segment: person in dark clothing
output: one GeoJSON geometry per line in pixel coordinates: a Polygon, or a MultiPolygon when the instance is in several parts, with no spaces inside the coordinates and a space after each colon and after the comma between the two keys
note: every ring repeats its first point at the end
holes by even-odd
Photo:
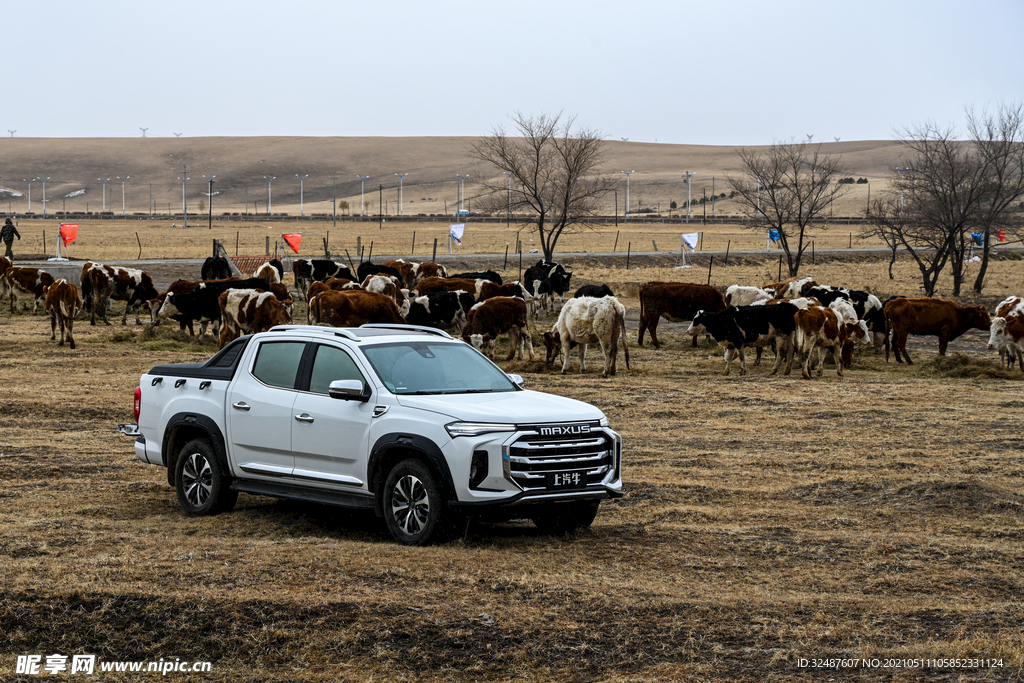
{"type": "Polygon", "coordinates": [[[21,237],[15,226],[13,224],[10,218],[7,218],[5,224],[0,230],[0,237],[6,246],[5,257],[13,259],[12,245],[15,237],[17,237],[20,242],[21,237]]]}

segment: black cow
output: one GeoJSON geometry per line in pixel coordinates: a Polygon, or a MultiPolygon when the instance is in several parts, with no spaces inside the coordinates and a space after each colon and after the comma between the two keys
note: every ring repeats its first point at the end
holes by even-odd
{"type": "Polygon", "coordinates": [[[481,272],[473,272],[461,273],[454,275],[450,275],[451,278],[472,279],[485,279],[502,286],[503,282],[501,275],[492,270],[488,270],[481,272]]]}
{"type": "Polygon", "coordinates": [[[418,297],[411,300],[409,310],[405,317],[407,323],[443,329],[452,326],[465,324],[466,315],[476,302],[474,294],[459,290],[446,292],[437,292],[418,297]]]}
{"type": "MultiPolygon", "coordinates": [[[[332,278],[342,278],[354,281],[356,280],[349,268],[340,263],[331,260],[323,259],[313,259],[310,263],[311,267],[310,274],[312,281],[325,282],[332,278]]],[[[357,281],[361,282],[362,278],[357,281]]]]}
{"type": "Polygon", "coordinates": [[[546,310],[551,297],[557,293],[562,301],[569,290],[572,273],[560,264],[541,259],[527,270],[522,281],[531,295],[539,299],[542,307],[546,310]]]}
{"type": "Polygon", "coordinates": [[[784,354],[789,358],[785,374],[789,374],[792,361],[792,337],[795,330],[795,317],[798,307],[789,303],[779,303],[774,305],[730,307],[718,313],[701,311],[694,318],[686,334],[710,334],[720,344],[726,347],[726,376],[730,371],[732,362],[738,354],[741,362],[741,375],[746,374],[745,346],[764,346],[774,338],[782,343],[784,348],[780,349],[771,374],[776,374],[784,354]]]}
{"type": "Polygon", "coordinates": [[[602,298],[606,296],[614,296],[614,294],[608,285],[582,285],[575,293],[573,298],[589,297],[596,298],[602,298]]]}
{"type": "Polygon", "coordinates": [[[232,273],[229,262],[225,257],[209,257],[205,259],[201,269],[201,280],[211,280],[224,279],[232,277],[232,273]]]}
{"type": "Polygon", "coordinates": [[[392,267],[374,264],[369,261],[362,261],[357,268],[358,281],[363,282],[367,276],[381,274],[397,277],[399,282],[405,284],[405,280],[401,272],[392,267]]]}
{"type": "Polygon", "coordinates": [[[213,322],[215,327],[219,327],[221,316],[219,304],[220,294],[229,289],[255,289],[270,290],[270,285],[266,278],[249,278],[241,280],[222,280],[211,282],[202,282],[193,290],[179,293],[169,292],[166,296],[158,314],[160,318],[173,317],[189,329],[190,334],[194,335],[193,322],[200,321],[200,336],[204,336],[208,323],[213,322]]]}

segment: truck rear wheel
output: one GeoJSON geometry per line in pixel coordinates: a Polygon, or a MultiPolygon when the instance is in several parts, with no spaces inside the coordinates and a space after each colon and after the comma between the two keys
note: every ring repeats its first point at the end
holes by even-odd
{"type": "Polygon", "coordinates": [[[531,517],[534,524],[545,533],[556,534],[570,533],[579,529],[591,526],[599,510],[600,501],[583,501],[579,502],[546,505],[531,517]]]}
{"type": "Polygon", "coordinates": [[[448,520],[447,504],[443,499],[436,478],[431,470],[419,460],[409,459],[397,463],[388,475],[383,492],[384,516],[388,530],[396,540],[405,545],[425,545],[440,539],[444,534],[448,520]]]}
{"type": "Polygon", "coordinates": [[[175,486],[180,504],[187,515],[193,517],[212,515],[232,509],[237,501],[238,492],[230,489],[225,475],[222,471],[211,445],[206,439],[195,439],[185,444],[179,453],[175,468],[175,486]]]}

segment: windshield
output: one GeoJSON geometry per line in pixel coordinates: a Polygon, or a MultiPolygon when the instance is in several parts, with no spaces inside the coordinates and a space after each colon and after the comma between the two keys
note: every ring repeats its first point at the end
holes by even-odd
{"type": "Polygon", "coordinates": [[[431,341],[419,341],[367,346],[362,350],[379,377],[391,393],[402,395],[419,394],[480,393],[517,391],[516,387],[508,376],[474,349],[463,343],[439,343],[431,341]]]}

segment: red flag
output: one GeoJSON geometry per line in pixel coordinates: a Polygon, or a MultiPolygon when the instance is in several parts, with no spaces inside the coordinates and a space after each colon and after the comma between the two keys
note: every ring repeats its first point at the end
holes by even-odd
{"type": "Polygon", "coordinates": [[[281,235],[283,239],[294,252],[298,255],[303,233],[295,232],[297,233],[284,233],[281,235]]]}
{"type": "Polygon", "coordinates": [[[1001,228],[997,228],[995,232],[999,242],[1005,242],[1006,240],[1005,230],[1001,228]]]}
{"type": "Polygon", "coordinates": [[[65,248],[71,243],[75,241],[77,237],[79,226],[77,223],[61,223],[59,226],[59,233],[64,243],[65,248]]]}

